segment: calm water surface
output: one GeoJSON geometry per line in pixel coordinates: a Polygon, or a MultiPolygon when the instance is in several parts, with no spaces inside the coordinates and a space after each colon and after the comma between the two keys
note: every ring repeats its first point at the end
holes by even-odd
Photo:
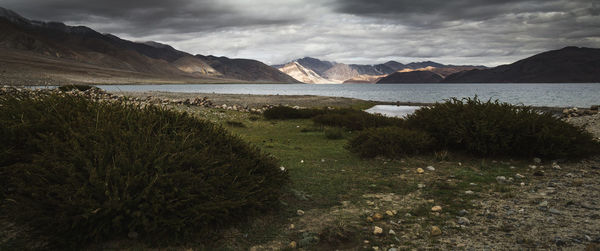
{"type": "Polygon", "coordinates": [[[420,102],[431,103],[454,97],[472,97],[476,95],[483,99],[498,99],[503,102],[539,106],[570,107],[574,106],[583,107],[600,104],[600,83],[590,84],[376,84],[315,85],[311,84],[196,84],[174,85],[97,85],[103,89],[113,92],[124,91],[155,91],[197,93],[246,94],[286,95],[315,95],[357,98],[366,100],[412,102],[420,102]]]}

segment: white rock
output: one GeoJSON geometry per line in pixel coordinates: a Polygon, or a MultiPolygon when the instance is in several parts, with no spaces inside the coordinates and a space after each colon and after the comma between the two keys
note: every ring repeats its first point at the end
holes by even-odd
{"type": "Polygon", "coordinates": [[[506,183],[507,180],[505,176],[497,176],[496,179],[497,182],[500,183],[506,183]]]}
{"type": "Polygon", "coordinates": [[[427,166],[426,169],[430,171],[435,171],[435,168],[432,166],[427,166]]]}
{"type": "Polygon", "coordinates": [[[470,195],[474,194],[474,192],[470,190],[468,190],[464,192],[466,193],[464,194],[470,195]]]}
{"type": "Polygon", "coordinates": [[[378,235],[382,234],[383,233],[383,229],[377,226],[375,226],[373,232],[373,234],[378,235]]]}
{"type": "Polygon", "coordinates": [[[388,233],[390,235],[395,235],[396,234],[394,230],[390,229],[388,233]]]}

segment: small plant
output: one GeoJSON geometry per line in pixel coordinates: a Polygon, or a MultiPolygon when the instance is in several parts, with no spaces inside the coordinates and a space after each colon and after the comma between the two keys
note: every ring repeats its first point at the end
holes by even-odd
{"type": "Polygon", "coordinates": [[[438,161],[445,161],[449,159],[449,152],[446,150],[442,150],[440,151],[435,151],[434,154],[434,159],[438,161]]]}
{"type": "Polygon", "coordinates": [[[291,107],[283,106],[275,106],[264,111],[263,116],[267,119],[302,119],[311,118],[323,113],[326,111],[319,109],[296,109],[291,107]]]}
{"type": "Polygon", "coordinates": [[[241,122],[237,121],[229,120],[230,121],[226,121],[226,124],[233,127],[244,128],[247,126],[241,122]]]}
{"type": "Polygon", "coordinates": [[[382,128],[373,128],[362,131],[349,141],[348,148],[350,151],[355,153],[364,158],[371,158],[379,156],[390,158],[401,158],[409,155],[425,153],[433,150],[435,146],[435,140],[425,132],[406,129],[398,127],[386,127],[382,128]]]}
{"type": "Polygon", "coordinates": [[[335,140],[337,139],[341,139],[344,137],[343,134],[344,133],[343,129],[339,128],[329,128],[324,130],[324,133],[327,139],[335,140]]]}
{"type": "Polygon", "coordinates": [[[330,110],[323,114],[314,117],[313,121],[318,124],[337,127],[343,127],[352,130],[362,130],[368,128],[392,126],[402,126],[403,120],[399,118],[386,117],[381,115],[371,114],[363,111],[350,109],[339,109],[335,110],[330,110]]]}

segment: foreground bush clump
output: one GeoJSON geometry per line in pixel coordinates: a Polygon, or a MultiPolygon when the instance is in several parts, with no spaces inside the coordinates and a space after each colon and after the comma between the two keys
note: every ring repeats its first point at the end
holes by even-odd
{"type": "Polygon", "coordinates": [[[372,158],[377,156],[381,156],[389,158],[401,158],[410,155],[425,153],[433,150],[435,145],[434,140],[431,136],[424,132],[415,130],[411,130],[398,127],[384,127],[382,128],[371,128],[363,131],[349,141],[348,148],[351,152],[355,153],[364,158],[372,158]]]}
{"type": "Polygon", "coordinates": [[[363,111],[350,109],[339,109],[337,110],[330,110],[323,114],[313,117],[313,121],[318,124],[329,126],[340,127],[346,128],[352,130],[362,130],[368,128],[392,126],[402,126],[403,120],[399,118],[386,117],[381,115],[371,114],[363,111]]]}
{"type": "Polygon", "coordinates": [[[0,185],[1,213],[32,230],[32,235],[48,242],[51,247],[70,247],[84,244],[90,241],[114,238],[127,238],[129,233],[148,238],[174,241],[209,233],[211,229],[233,223],[277,206],[281,189],[288,181],[287,175],[279,169],[275,160],[210,122],[198,120],[186,114],[155,107],[142,108],[123,103],[98,103],[79,97],[49,94],[34,98],[31,94],[0,95],[0,185]]]}
{"type": "Polygon", "coordinates": [[[296,109],[291,107],[283,106],[274,106],[264,111],[263,116],[267,119],[302,119],[311,118],[316,116],[325,112],[325,110],[317,109],[296,109]]]}
{"type": "Polygon", "coordinates": [[[483,102],[476,97],[461,100],[454,98],[444,103],[439,103],[431,107],[426,107],[418,110],[407,118],[405,127],[426,131],[438,141],[441,147],[453,150],[463,151],[477,155],[490,156],[497,155],[521,157],[531,157],[535,156],[555,158],[570,158],[583,157],[598,153],[600,149],[600,144],[594,141],[592,134],[554,117],[548,113],[541,114],[528,107],[512,105],[495,101],[483,102]]]}

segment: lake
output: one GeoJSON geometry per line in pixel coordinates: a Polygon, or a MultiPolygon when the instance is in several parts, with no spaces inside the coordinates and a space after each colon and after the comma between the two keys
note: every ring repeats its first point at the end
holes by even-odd
{"type": "Polygon", "coordinates": [[[124,91],[153,91],[199,93],[244,94],[289,95],[313,95],[343,97],[356,98],[365,100],[386,101],[415,102],[431,103],[441,101],[453,97],[472,97],[476,95],[485,100],[490,98],[514,104],[522,104],[536,106],[569,107],[587,107],[600,104],[600,84],[596,83],[586,84],[574,84],[345,84],[341,85],[336,84],[209,84],[159,85],[97,85],[103,89],[113,92],[124,91]]]}

